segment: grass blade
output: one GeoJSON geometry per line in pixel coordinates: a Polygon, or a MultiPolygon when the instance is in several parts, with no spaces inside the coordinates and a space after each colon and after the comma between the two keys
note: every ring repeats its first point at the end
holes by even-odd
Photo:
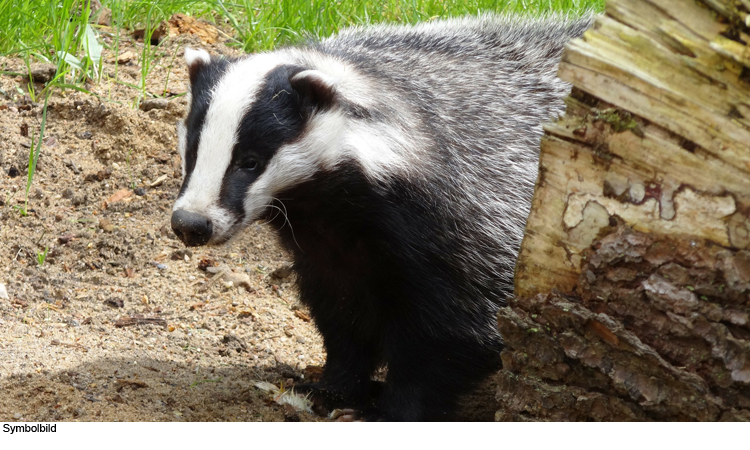
{"type": "Polygon", "coordinates": [[[101,59],[101,55],[103,50],[103,46],[99,42],[98,37],[96,32],[90,24],[87,24],[85,29],[84,44],[87,56],[94,64],[98,66],[101,59]]]}
{"type": "Polygon", "coordinates": [[[77,57],[69,53],[62,51],[60,51],[56,54],[69,65],[83,72],[84,69],[83,64],[77,57]]]}

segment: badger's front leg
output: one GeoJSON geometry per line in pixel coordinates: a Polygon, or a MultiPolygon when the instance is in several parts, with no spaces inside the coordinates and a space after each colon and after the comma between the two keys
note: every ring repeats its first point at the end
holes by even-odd
{"type": "Polygon", "coordinates": [[[374,369],[375,359],[369,346],[348,342],[344,342],[338,334],[334,336],[324,333],[319,325],[320,330],[323,335],[327,358],[322,377],[319,382],[297,385],[295,390],[302,393],[309,392],[315,404],[324,408],[328,412],[337,408],[351,408],[361,410],[370,408],[379,390],[379,383],[369,380],[374,369]]]}
{"type": "Polygon", "coordinates": [[[372,318],[363,317],[363,312],[345,298],[337,298],[325,294],[331,290],[318,291],[319,283],[311,283],[304,279],[300,281],[301,300],[310,307],[310,312],[322,337],[327,356],[323,374],[319,382],[296,386],[297,392],[311,392],[314,401],[329,411],[336,408],[353,408],[363,410],[371,407],[378,393],[380,384],[370,379],[379,362],[379,354],[373,329],[372,318]]]}

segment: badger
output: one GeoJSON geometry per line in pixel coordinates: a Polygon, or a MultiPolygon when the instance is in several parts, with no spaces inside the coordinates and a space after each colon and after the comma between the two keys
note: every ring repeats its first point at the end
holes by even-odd
{"type": "Polygon", "coordinates": [[[572,18],[554,15],[535,19],[488,15],[441,20],[410,26],[383,25],[345,29],[333,37],[234,59],[214,56],[203,50],[185,49],[190,86],[189,111],[178,129],[183,181],[170,220],[175,234],[188,246],[224,244],[254,220],[266,221],[276,228],[282,244],[292,255],[301,301],[307,305],[323,340],[328,359],[319,383],[300,386],[332,407],[348,407],[366,420],[444,420],[454,417],[458,398],[501,367],[502,342],[495,315],[513,293],[513,274],[536,179],[542,124],[562,113],[570,86],[555,76],[564,45],[591,25],[591,16],[572,18]],[[372,381],[374,372],[385,366],[385,382],[372,381]]]}

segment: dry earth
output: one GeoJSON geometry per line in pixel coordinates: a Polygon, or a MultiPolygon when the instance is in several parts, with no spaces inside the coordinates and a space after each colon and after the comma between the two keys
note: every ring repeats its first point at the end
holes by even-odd
{"type": "MultiPolygon", "coordinates": [[[[139,91],[123,83],[138,84],[141,71],[137,58],[144,44],[124,35],[118,55],[106,52],[102,81],[85,85],[94,95],[59,89],[50,99],[45,137],[29,197],[29,216],[21,216],[30,146],[40,127],[43,107],[29,98],[26,78],[13,74],[0,76],[0,313],[0,421],[271,421],[322,420],[319,416],[280,403],[278,389],[317,376],[326,358],[319,337],[296,293],[288,255],[278,245],[272,229],[258,223],[225,246],[187,250],[169,228],[171,206],[182,180],[174,126],[186,111],[187,76],[181,60],[184,46],[203,47],[214,53],[232,55],[238,52],[222,43],[206,44],[195,35],[183,34],[160,43],[147,84],[147,92],[167,96],[148,111],[132,107],[139,91]],[[130,61],[117,64],[116,55],[131,56],[130,61]],[[37,260],[48,249],[43,265],[37,260]]],[[[492,419],[494,411],[490,386],[465,405],[464,419],[492,419]]],[[[22,74],[28,70],[20,59],[0,58],[0,71],[22,74]]]]}
{"type": "MultiPolygon", "coordinates": [[[[169,228],[170,208],[181,183],[174,126],[187,109],[185,96],[186,76],[181,57],[185,45],[200,46],[216,53],[230,54],[236,51],[221,44],[207,45],[192,35],[181,35],[160,44],[147,85],[148,92],[173,94],[149,111],[132,108],[138,91],[114,80],[137,85],[141,73],[137,58],[116,67],[114,55],[106,53],[103,81],[86,85],[96,96],[69,90],[55,93],[50,99],[46,133],[30,195],[28,216],[22,217],[18,208],[23,202],[31,137],[39,131],[43,107],[25,95],[27,79],[13,75],[0,76],[0,127],[0,285],[0,325],[0,421],[140,421],[199,420],[203,421],[318,420],[317,416],[277,404],[274,389],[315,373],[325,360],[319,336],[297,299],[287,254],[280,249],[270,228],[256,224],[228,245],[187,251],[169,228]],[[198,268],[201,264],[215,264],[211,274],[198,268]],[[42,265],[37,258],[47,247],[48,253],[42,265]]],[[[21,59],[0,59],[3,72],[26,72],[21,59]]],[[[143,44],[126,36],[119,51],[140,54],[143,44]]]]}

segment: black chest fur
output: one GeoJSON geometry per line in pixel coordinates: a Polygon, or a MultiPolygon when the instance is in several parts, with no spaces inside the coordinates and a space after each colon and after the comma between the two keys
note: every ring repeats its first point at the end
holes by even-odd
{"type": "Polygon", "coordinates": [[[269,213],[285,247],[294,254],[294,267],[298,274],[301,300],[308,305],[324,340],[328,355],[323,384],[326,390],[334,390],[350,403],[368,406],[369,378],[376,367],[387,365],[389,381],[383,395],[376,401],[380,417],[411,420],[447,418],[458,394],[498,367],[501,341],[494,324],[495,305],[466,294],[471,291],[466,275],[448,263],[457,243],[448,238],[445,229],[451,226],[450,220],[436,220],[435,202],[396,180],[386,185],[375,185],[353,166],[328,174],[318,174],[315,179],[283,192],[269,213]],[[419,395],[403,395],[399,389],[418,390],[419,395]],[[422,379],[419,386],[410,386],[411,380],[422,379]]]}

